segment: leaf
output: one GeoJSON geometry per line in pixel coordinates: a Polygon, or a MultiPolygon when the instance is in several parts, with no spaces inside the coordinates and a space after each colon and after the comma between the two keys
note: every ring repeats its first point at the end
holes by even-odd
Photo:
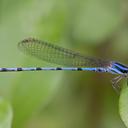
{"type": "Polygon", "coordinates": [[[1,98],[0,99],[0,128],[11,128],[12,120],[13,115],[11,107],[9,103],[1,98]]]}
{"type": "Polygon", "coordinates": [[[128,85],[127,87],[123,87],[123,89],[122,89],[119,101],[119,111],[121,118],[126,126],[127,128],[128,126],[128,85]]]}

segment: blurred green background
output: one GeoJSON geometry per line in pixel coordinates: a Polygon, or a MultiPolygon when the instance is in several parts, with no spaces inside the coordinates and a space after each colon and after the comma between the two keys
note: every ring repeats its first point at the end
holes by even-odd
{"type": "MultiPolygon", "coordinates": [[[[17,48],[17,43],[22,40],[28,37],[35,37],[42,40],[48,41],[66,48],[78,51],[88,56],[92,56],[120,61],[124,63],[128,63],[128,0],[0,0],[0,59],[1,57],[0,67],[15,67],[46,66],[53,66],[49,64],[28,56],[23,55],[17,48]]],[[[11,123],[13,128],[86,128],[126,128],[120,118],[118,110],[118,101],[119,97],[113,89],[109,80],[114,77],[110,74],[103,74],[91,72],[53,71],[42,71],[40,72],[31,72],[9,73],[0,73],[0,94],[2,102],[6,102],[6,109],[0,109],[0,111],[4,110],[6,117],[4,124],[8,122],[8,126],[0,126],[0,128],[9,128],[11,123]]],[[[125,80],[121,85],[126,84],[125,80]]]]}

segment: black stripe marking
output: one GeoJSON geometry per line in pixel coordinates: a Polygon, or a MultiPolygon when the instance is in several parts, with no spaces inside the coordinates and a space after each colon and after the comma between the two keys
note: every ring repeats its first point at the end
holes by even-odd
{"type": "Polygon", "coordinates": [[[78,71],[82,71],[82,68],[77,68],[78,71]]]}
{"type": "Polygon", "coordinates": [[[4,71],[9,71],[5,68],[2,68],[1,71],[6,72],[4,71]]]}
{"type": "Polygon", "coordinates": [[[97,72],[104,72],[102,70],[97,68],[97,72]]]}
{"type": "Polygon", "coordinates": [[[17,71],[23,71],[23,69],[21,68],[17,68],[17,71]]]}
{"type": "Polygon", "coordinates": [[[38,67],[37,66],[36,70],[42,70],[42,68],[38,67]]]}
{"type": "Polygon", "coordinates": [[[56,70],[62,70],[62,68],[58,67],[57,66],[56,70]]]}

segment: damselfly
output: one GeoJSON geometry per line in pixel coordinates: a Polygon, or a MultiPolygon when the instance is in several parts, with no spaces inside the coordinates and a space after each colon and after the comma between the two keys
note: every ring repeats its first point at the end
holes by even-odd
{"type": "Polygon", "coordinates": [[[51,44],[44,41],[41,41],[37,39],[31,38],[27,38],[20,42],[19,41],[18,47],[21,51],[25,52],[25,53],[40,59],[48,62],[66,66],[67,67],[29,67],[25,68],[21,67],[15,68],[0,68],[0,72],[20,71],[30,71],[49,70],[54,70],[54,71],[58,70],[62,70],[81,71],[86,71],[103,72],[107,72],[109,73],[119,75],[112,80],[112,85],[114,89],[118,91],[120,88],[120,87],[117,83],[123,78],[128,78],[128,66],[126,66],[120,63],[115,61],[111,61],[99,59],[96,59],[89,57],[84,56],[79,53],[51,44]]]}

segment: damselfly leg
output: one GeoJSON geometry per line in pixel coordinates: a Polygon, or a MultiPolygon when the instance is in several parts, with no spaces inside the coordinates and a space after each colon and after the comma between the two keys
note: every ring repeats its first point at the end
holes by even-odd
{"type": "Polygon", "coordinates": [[[126,74],[122,74],[124,75],[120,75],[114,78],[113,78],[111,82],[112,82],[112,86],[117,93],[120,93],[121,87],[118,83],[119,83],[122,78],[127,78],[127,86],[128,84],[128,75],[126,74]]]}

